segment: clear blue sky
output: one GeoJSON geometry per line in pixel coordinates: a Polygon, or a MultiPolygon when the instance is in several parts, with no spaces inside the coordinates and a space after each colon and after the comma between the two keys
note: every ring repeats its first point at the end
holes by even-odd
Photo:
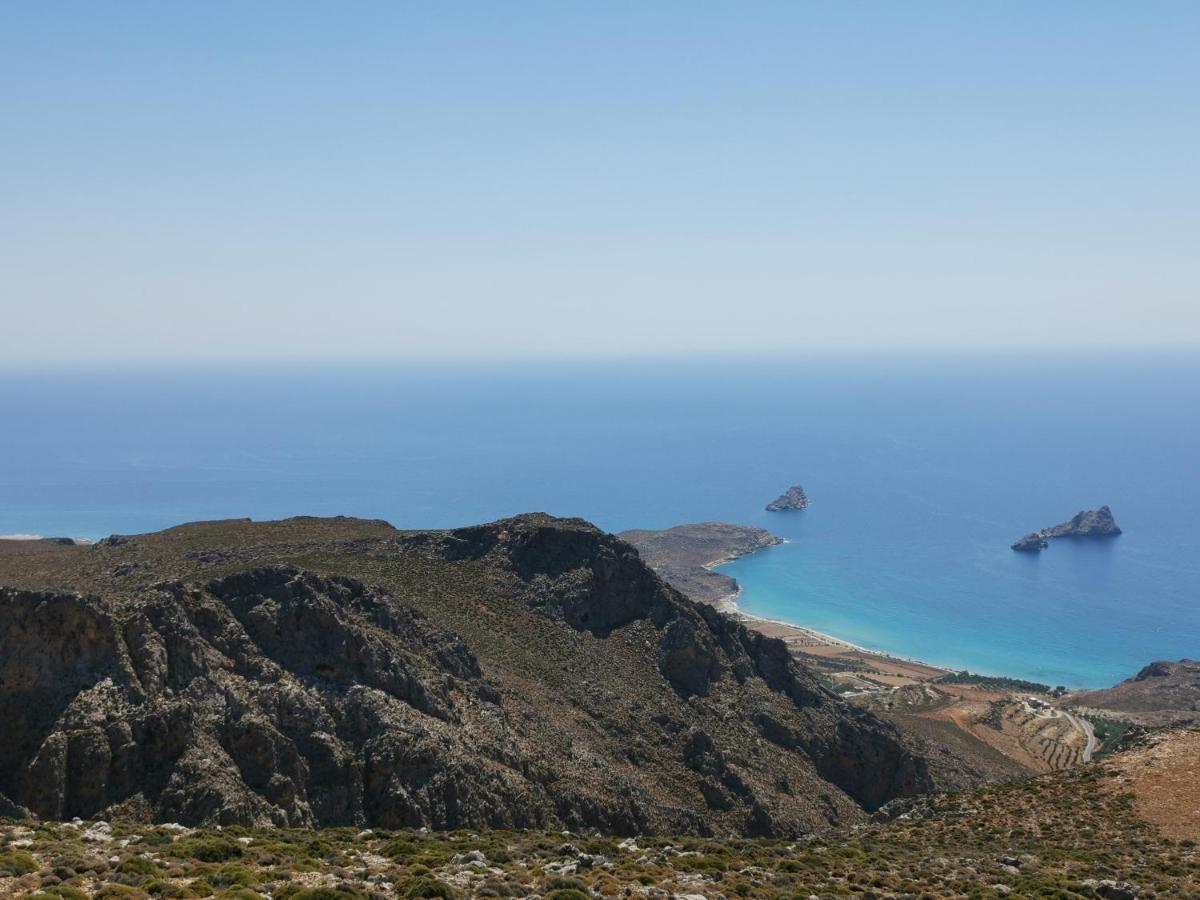
{"type": "Polygon", "coordinates": [[[56,361],[547,356],[1200,343],[1200,2],[567,2],[10,2],[0,9],[0,361],[10,364],[56,361]]]}

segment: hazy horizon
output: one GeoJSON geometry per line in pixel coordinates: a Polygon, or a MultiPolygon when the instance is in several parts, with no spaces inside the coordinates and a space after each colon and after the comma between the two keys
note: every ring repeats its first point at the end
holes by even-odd
{"type": "Polygon", "coordinates": [[[465,373],[503,370],[535,374],[553,370],[578,372],[595,369],[597,374],[642,371],[685,372],[692,369],[779,370],[809,369],[831,375],[846,367],[863,366],[876,371],[938,370],[959,371],[967,364],[981,371],[1029,366],[1033,371],[1061,371],[1075,363],[1137,368],[1146,365],[1179,365],[1189,370],[1200,366],[1200,341],[1155,344],[1039,345],[1035,346],[953,347],[942,346],[825,348],[801,353],[778,351],[719,352],[681,351],[676,353],[618,352],[504,355],[456,354],[391,356],[263,357],[156,358],[152,357],[28,360],[0,359],[0,376],[104,375],[138,377],[157,375],[184,377],[218,372],[283,376],[305,373],[339,376],[356,373],[396,374],[410,370],[434,374],[441,371],[465,373]]]}
{"type": "Polygon", "coordinates": [[[0,103],[8,133],[0,152],[1,367],[447,360],[630,359],[832,353],[1044,352],[1065,349],[1195,350],[1200,341],[1200,120],[1199,6],[1188,3],[831,4],[437,4],[168,5],[134,2],[104,6],[12,4],[0,12],[0,103]]]}

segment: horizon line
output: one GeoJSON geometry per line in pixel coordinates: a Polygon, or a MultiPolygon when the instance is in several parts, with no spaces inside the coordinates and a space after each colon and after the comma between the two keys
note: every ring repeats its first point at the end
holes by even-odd
{"type": "Polygon", "coordinates": [[[155,356],[120,358],[29,360],[0,359],[0,373],[9,374],[166,371],[185,372],[231,366],[241,370],[291,370],[298,369],[339,370],[426,367],[516,368],[527,367],[585,367],[618,364],[746,364],[773,365],[825,361],[874,359],[898,361],[1042,359],[1058,356],[1086,357],[1110,353],[1116,358],[1134,358],[1148,355],[1169,356],[1195,354],[1200,361],[1200,341],[1190,341],[1128,344],[1103,343],[1071,344],[999,345],[952,347],[943,345],[914,347],[882,346],[807,348],[802,353],[780,350],[679,351],[576,354],[463,355],[449,354],[397,355],[252,357],[243,355],[180,357],[155,356]]]}

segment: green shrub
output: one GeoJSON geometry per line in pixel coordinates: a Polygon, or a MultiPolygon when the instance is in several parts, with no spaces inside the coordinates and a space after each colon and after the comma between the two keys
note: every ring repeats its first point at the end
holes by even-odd
{"type": "Polygon", "coordinates": [[[148,846],[160,847],[169,845],[173,843],[173,839],[170,835],[159,833],[154,833],[142,836],[138,843],[148,846]]]}
{"type": "Polygon", "coordinates": [[[43,888],[42,894],[51,896],[55,900],[88,900],[88,894],[84,891],[78,888],[65,884],[61,884],[43,888]]]}
{"type": "Polygon", "coordinates": [[[142,885],[142,889],[153,897],[168,898],[184,898],[193,896],[193,892],[186,887],[169,881],[156,879],[142,885]]]}
{"type": "Polygon", "coordinates": [[[678,857],[675,862],[678,868],[694,872],[723,873],[728,870],[728,862],[720,856],[700,855],[692,857],[678,857]]]}
{"type": "Polygon", "coordinates": [[[185,858],[189,857],[204,862],[224,862],[242,857],[244,853],[242,846],[228,839],[218,838],[202,838],[191,840],[183,840],[173,845],[172,855],[185,858]]]}
{"type": "Polygon", "coordinates": [[[250,887],[256,885],[262,880],[259,875],[249,868],[243,865],[235,863],[226,863],[216,871],[208,874],[208,879],[214,886],[224,888],[231,888],[250,887]]]}
{"type": "Polygon", "coordinates": [[[524,897],[533,892],[527,886],[513,883],[493,882],[488,882],[477,892],[477,896],[512,897],[524,897]]]}
{"type": "Polygon", "coordinates": [[[335,849],[328,842],[315,838],[304,844],[304,852],[307,856],[320,859],[333,855],[335,849]]]}
{"type": "Polygon", "coordinates": [[[410,838],[402,838],[386,842],[379,848],[379,854],[399,863],[438,865],[448,863],[455,852],[455,848],[440,842],[410,838]]]}
{"type": "Polygon", "coordinates": [[[105,884],[93,894],[94,900],[148,900],[148,895],[141,890],[117,884],[105,884]]]}
{"type": "Polygon", "coordinates": [[[450,886],[436,879],[427,877],[409,879],[401,885],[400,896],[407,898],[442,898],[442,900],[454,900],[456,894],[450,886]]]}
{"type": "Polygon", "coordinates": [[[0,872],[17,876],[36,872],[39,868],[37,861],[29,854],[23,851],[18,850],[0,853],[0,872]]]}
{"type": "Polygon", "coordinates": [[[298,886],[288,886],[275,892],[273,896],[278,900],[360,900],[361,895],[353,892],[326,887],[302,888],[298,886]]]}
{"type": "Polygon", "coordinates": [[[587,883],[577,878],[571,878],[558,876],[548,880],[545,886],[545,890],[549,891],[560,890],[574,890],[587,893],[589,889],[587,883]]]}
{"type": "Polygon", "coordinates": [[[119,873],[142,875],[148,876],[158,874],[159,870],[159,866],[153,861],[144,857],[132,857],[122,861],[115,870],[119,873]]]}
{"type": "Polygon", "coordinates": [[[193,894],[199,897],[210,897],[215,893],[215,889],[207,879],[203,878],[199,878],[190,883],[189,888],[193,894]]]}
{"type": "Polygon", "coordinates": [[[590,894],[584,892],[576,889],[557,889],[551,891],[545,895],[545,900],[590,900],[590,894]]]}

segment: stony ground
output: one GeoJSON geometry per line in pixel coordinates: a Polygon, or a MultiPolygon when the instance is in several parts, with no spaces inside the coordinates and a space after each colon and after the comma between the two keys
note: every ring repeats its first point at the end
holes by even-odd
{"type": "Polygon", "coordinates": [[[40,898],[121,897],[323,898],[384,897],[538,897],[569,900],[592,896],[701,898],[928,897],[1200,897],[1200,855],[1196,848],[1198,819],[1180,813],[1163,818],[1152,801],[1157,785],[1173,785],[1177,813],[1196,799],[1197,732],[1154,737],[1152,743],[1078,770],[982,790],[900,803],[892,820],[794,840],[631,838],[525,831],[452,832],[328,830],[189,830],[182,827],[90,822],[52,823],[7,822],[0,825],[0,895],[40,898]],[[1147,820],[1146,810],[1166,827],[1165,832],[1147,820]]]}
{"type": "Polygon", "coordinates": [[[1181,840],[1200,838],[1200,730],[1187,732],[1150,735],[1138,748],[1119,755],[1112,763],[1117,776],[1116,789],[1132,793],[1137,814],[1154,825],[1161,834],[1181,840]]]}

